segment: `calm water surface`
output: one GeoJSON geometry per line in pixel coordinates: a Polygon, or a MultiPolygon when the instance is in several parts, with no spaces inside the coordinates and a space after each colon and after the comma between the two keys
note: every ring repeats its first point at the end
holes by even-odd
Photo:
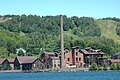
{"type": "Polygon", "coordinates": [[[22,72],[14,73],[2,73],[1,71],[0,76],[0,80],[120,80],[120,72],[118,71],[108,72],[110,71],[106,72],[108,71],[104,72],[44,72],[30,73],[20,73],[22,72]]]}

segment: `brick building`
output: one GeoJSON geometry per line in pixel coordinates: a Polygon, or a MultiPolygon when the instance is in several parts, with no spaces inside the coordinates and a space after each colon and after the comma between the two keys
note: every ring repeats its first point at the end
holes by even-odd
{"type": "Polygon", "coordinates": [[[78,67],[76,68],[83,67],[84,63],[84,59],[83,55],[80,51],[78,47],[73,47],[71,51],[70,51],[66,49],[65,50],[65,67],[69,68],[73,67],[75,68],[78,67]]]}

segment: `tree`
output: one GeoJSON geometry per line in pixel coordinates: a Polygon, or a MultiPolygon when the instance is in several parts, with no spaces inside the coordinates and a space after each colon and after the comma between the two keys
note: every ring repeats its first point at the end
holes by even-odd
{"type": "Polygon", "coordinates": [[[24,56],[25,54],[21,49],[18,53],[18,56],[24,56]]]}
{"type": "Polygon", "coordinates": [[[2,47],[0,47],[0,57],[4,58],[8,57],[8,52],[6,48],[2,47]]]}
{"type": "Polygon", "coordinates": [[[120,23],[119,23],[116,28],[116,34],[120,36],[120,23]]]}
{"type": "Polygon", "coordinates": [[[116,70],[117,68],[116,63],[112,63],[110,67],[110,70],[116,70]]]}
{"type": "Polygon", "coordinates": [[[90,71],[94,71],[98,70],[98,67],[96,63],[93,63],[89,68],[90,71]]]}
{"type": "Polygon", "coordinates": [[[109,66],[106,64],[104,64],[103,69],[104,70],[106,71],[106,69],[107,71],[109,66]]]}
{"type": "MultiPolygon", "coordinates": [[[[27,51],[26,55],[38,55],[39,51],[39,49],[44,47],[46,51],[55,51],[60,52],[60,16],[42,16],[42,17],[35,15],[27,15],[23,14],[25,15],[10,15],[0,16],[4,18],[4,19],[8,19],[8,20],[4,22],[0,22],[0,48],[2,47],[4,48],[1,52],[1,57],[8,57],[12,56],[7,54],[14,54],[16,53],[16,49],[21,47],[25,49],[27,51]],[[6,54],[2,54],[2,51],[4,53],[6,54]],[[10,18],[12,19],[9,19],[10,18]]],[[[104,52],[108,54],[106,55],[112,56],[112,54],[120,50],[120,44],[114,42],[114,40],[105,37],[101,37],[101,30],[98,26],[95,19],[91,17],[80,17],[80,18],[76,16],[70,17],[68,17],[64,15],[63,17],[64,23],[63,21],[64,28],[64,32],[65,34],[64,39],[65,47],[69,49],[74,46],[79,46],[80,48],[84,48],[90,46],[96,49],[100,49],[104,52]]],[[[116,32],[119,36],[119,27],[120,25],[118,24],[116,30],[116,32]]],[[[114,18],[107,18],[119,22],[120,19],[114,18]]],[[[14,58],[14,55],[13,56],[14,58]]]]}
{"type": "Polygon", "coordinates": [[[120,70],[120,63],[117,63],[116,65],[116,69],[119,70],[120,70]]]}

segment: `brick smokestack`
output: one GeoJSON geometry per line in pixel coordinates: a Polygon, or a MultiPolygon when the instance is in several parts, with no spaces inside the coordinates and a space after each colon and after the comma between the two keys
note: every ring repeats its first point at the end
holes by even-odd
{"type": "Polygon", "coordinates": [[[61,37],[61,69],[65,68],[64,67],[64,40],[63,27],[63,16],[61,14],[60,19],[60,25],[61,37]]]}

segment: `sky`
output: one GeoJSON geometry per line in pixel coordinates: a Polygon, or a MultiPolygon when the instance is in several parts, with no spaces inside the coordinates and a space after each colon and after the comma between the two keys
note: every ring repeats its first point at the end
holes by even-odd
{"type": "Polygon", "coordinates": [[[0,15],[5,15],[9,14],[20,15],[24,14],[28,15],[30,14],[42,16],[47,16],[52,15],[50,16],[61,15],[65,15],[69,17],[75,16],[82,17],[84,16],[89,17],[98,18],[115,17],[120,18],[120,0],[0,0],[0,15]]]}

